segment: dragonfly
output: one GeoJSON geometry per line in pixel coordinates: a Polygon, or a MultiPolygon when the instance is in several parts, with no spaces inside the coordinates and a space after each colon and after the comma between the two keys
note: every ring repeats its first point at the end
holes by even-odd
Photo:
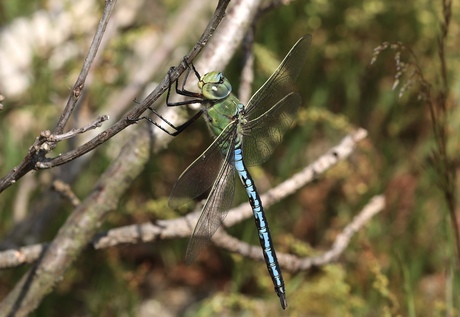
{"type": "Polygon", "coordinates": [[[167,106],[178,106],[199,103],[203,106],[196,114],[182,125],[176,126],[164,118],[152,108],[148,108],[175,131],[170,131],[148,117],[142,117],[161,129],[172,136],[176,136],[203,115],[215,139],[209,147],[181,174],[174,186],[169,198],[169,206],[175,209],[210,191],[188,245],[185,261],[188,265],[195,260],[198,255],[210,242],[212,237],[224,220],[233,202],[236,175],[238,175],[246,191],[253,213],[260,243],[267,268],[283,309],[287,308],[286,290],[261,199],[247,167],[261,164],[269,158],[293,122],[301,103],[300,94],[291,91],[305,61],[307,52],[311,42],[311,35],[305,35],[297,41],[279,66],[264,84],[251,98],[245,107],[232,92],[232,86],[226,77],[219,71],[212,71],[201,76],[192,64],[190,64],[183,83],[180,89],[177,79],[175,83],[175,92],[192,99],[173,103],[169,101],[172,82],[168,90],[166,101],[167,106]],[[184,87],[191,68],[198,79],[199,93],[188,91],[184,87]]]}

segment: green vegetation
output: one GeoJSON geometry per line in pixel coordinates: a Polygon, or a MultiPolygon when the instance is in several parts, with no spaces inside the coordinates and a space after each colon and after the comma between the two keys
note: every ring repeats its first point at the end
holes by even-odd
{"type": "MultiPolygon", "coordinates": [[[[385,194],[386,207],[355,235],[337,262],[294,274],[283,269],[289,306],[285,314],[292,316],[458,316],[460,312],[460,264],[458,234],[457,178],[460,128],[458,58],[459,2],[454,2],[443,11],[442,1],[415,0],[411,1],[356,0],[338,1],[298,1],[266,11],[255,23],[254,91],[261,85],[300,36],[310,33],[313,38],[305,66],[296,84],[303,102],[296,122],[267,163],[250,171],[260,192],[264,192],[288,178],[333,146],[354,128],[361,127],[370,133],[351,156],[299,191],[266,210],[277,251],[302,257],[318,255],[330,248],[335,238],[374,195],[385,194]]],[[[208,248],[191,267],[183,264],[187,242],[185,238],[84,251],[32,316],[90,315],[95,316],[161,316],[166,314],[194,316],[229,316],[280,315],[280,308],[264,264],[214,247],[208,248]]],[[[35,45],[26,73],[31,83],[21,94],[11,97],[2,90],[8,77],[0,77],[0,92],[5,98],[0,115],[0,178],[19,164],[41,131],[53,128],[66,102],[91,41],[101,11],[94,10],[86,13],[88,29],[77,28],[58,46],[35,45]]],[[[68,183],[79,199],[84,200],[132,133],[133,125],[97,148],[87,160],[76,161],[53,169],[30,173],[0,194],[0,247],[4,249],[51,241],[74,209],[68,201],[60,197],[50,188],[55,177],[68,183]]],[[[151,62],[160,39],[183,9],[179,1],[146,1],[135,13],[135,18],[123,20],[99,55],[83,98],[65,130],[83,126],[104,113],[117,121],[138,104],[129,100],[118,108],[114,106],[114,96],[139,78],[133,69],[142,70],[151,62]]],[[[116,209],[103,220],[101,230],[179,217],[192,209],[173,211],[167,208],[167,197],[179,175],[212,141],[203,121],[199,120],[165,147],[153,153],[143,173],[135,179],[116,209]]],[[[142,86],[148,94],[155,86],[144,86],[163,79],[170,65],[177,65],[194,44],[211,16],[210,10],[204,11],[177,47],[142,86]]],[[[3,31],[12,26],[18,17],[33,19],[36,10],[45,8],[26,5],[27,12],[18,12],[20,1],[4,0],[0,4],[3,31]]],[[[0,301],[7,295],[30,266],[0,270],[0,301]]],[[[252,218],[227,230],[234,237],[254,245],[259,243],[252,218]]],[[[238,91],[243,55],[241,47],[224,71],[238,91]]],[[[60,143],[49,157],[65,152],[83,142],[84,135],[60,143]]],[[[247,201],[242,188],[237,184],[235,204],[247,201]]],[[[144,93],[140,89],[136,100],[141,100],[144,93]]],[[[12,52],[0,57],[13,59],[12,52]]]]}

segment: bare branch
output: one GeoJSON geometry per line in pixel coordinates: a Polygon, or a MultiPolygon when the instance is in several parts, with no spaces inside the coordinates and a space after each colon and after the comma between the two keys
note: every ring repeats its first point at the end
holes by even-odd
{"type": "MultiPolygon", "coordinates": [[[[141,55],[137,57],[140,59],[136,67],[130,69],[129,82],[122,90],[116,91],[112,94],[106,104],[110,106],[110,113],[112,118],[119,118],[122,113],[126,111],[126,105],[131,105],[133,100],[139,97],[146,85],[162,71],[162,68],[168,61],[175,51],[185,41],[190,38],[190,30],[198,27],[202,22],[202,16],[208,12],[209,2],[200,0],[185,1],[175,16],[168,17],[168,26],[163,35],[156,41],[154,51],[150,54],[145,56],[141,55]]],[[[155,36],[152,36],[152,40],[155,40],[155,36]]]]}
{"type": "MultiPolygon", "coordinates": [[[[261,195],[262,202],[265,209],[287,196],[292,194],[305,185],[310,182],[323,173],[342,160],[346,159],[353,151],[357,143],[367,136],[367,131],[363,129],[359,129],[344,137],[339,144],[331,149],[325,154],[320,157],[314,162],[282,183],[261,195]]],[[[224,227],[230,227],[239,222],[252,216],[252,210],[249,204],[243,204],[231,210],[224,221],[224,227]]],[[[195,224],[198,219],[199,214],[196,214],[195,224]]]]}
{"type": "Polygon", "coordinates": [[[383,195],[377,195],[372,198],[366,206],[362,209],[358,215],[354,217],[351,223],[347,225],[341,233],[337,236],[331,249],[319,256],[313,257],[310,259],[301,259],[299,263],[292,262],[288,261],[287,265],[293,265],[292,271],[304,270],[312,266],[321,266],[336,260],[341,255],[348,245],[353,234],[357,232],[375,215],[384,209],[385,205],[385,199],[383,195]]]}
{"type": "MultiPolygon", "coordinates": [[[[240,44],[249,27],[249,23],[254,17],[260,5],[260,0],[238,0],[232,2],[221,25],[210,39],[208,43],[194,63],[200,73],[204,73],[214,70],[219,70],[223,71],[240,44]]],[[[162,115],[168,118],[171,123],[178,123],[184,120],[184,112],[180,111],[177,107],[169,107],[163,106],[162,115]]],[[[171,137],[160,131],[157,136],[157,145],[161,147],[166,143],[171,141],[171,137]]],[[[192,84],[193,79],[189,78],[189,83],[192,84]]],[[[173,80],[177,77],[170,77],[173,80]]],[[[154,133],[158,131],[160,130],[155,130],[154,133]]]]}
{"type": "Polygon", "coordinates": [[[218,25],[225,15],[225,10],[228,4],[229,0],[221,0],[218,5],[211,20],[206,29],[196,44],[192,49],[183,59],[188,62],[182,61],[179,66],[175,68],[175,71],[170,73],[170,75],[166,75],[162,82],[143,100],[138,107],[129,112],[126,117],[120,120],[110,128],[100,134],[91,140],[76,149],[47,160],[40,163],[40,168],[49,168],[61,165],[78,157],[90,151],[99,145],[103,143],[133,123],[133,119],[139,118],[141,114],[159,98],[169,87],[169,79],[173,82],[184,72],[186,68],[200,52],[212,36],[218,25]]]}
{"type": "Polygon", "coordinates": [[[52,185],[52,188],[57,192],[63,197],[69,201],[72,205],[72,206],[76,207],[81,203],[79,199],[72,190],[70,186],[67,184],[59,180],[55,180],[52,185]]]}
{"type": "MultiPolygon", "coordinates": [[[[284,268],[292,272],[296,272],[306,270],[314,266],[321,266],[337,260],[347,247],[353,235],[357,232],[369,222],[371,218],[384,209],[385,203],[385,198],[381,195],[377,195],[372,198],[366,206],[353,219],[336,238],[331,248],[319,256],[301,258],[288,254],[277,252],[280,265],[284,268]]],[[[110,247],[124,243],[129,243],[133,244],[141,242],[172,238],[170,232],[177,237],[187,237],[191,232],[179,231],[180,235],[173,231],[167,230],[167,228],[174,228],[177,224],[178,219],[173,221],[165,227],[162,225],[147,224],[135,225],[113,229],[106,233],[98,236],[93,242],[94,247],[98,249],[110,247]]],[[[263,255],[259,246],[250,245],[229,235],[223,229],[219,229],[213,237],[213,241],[217,246],[227,250],[258,261],[263,261],[263,255]]],[[[47,246],[47,244],[26,247],[16,250],[10,250],[0,253],[0,268],[13,267],[21,264],[33,262],[47,246]]]]}
{"type": "Polygon", "coordinates": [[[104,10],[91,44],[80,73],[72,90],[72,93],[69,98],[65,108],[57,124],[53,134],[61,134],[76,105],[84,87],[89,71],[98,51],[100,45],[102,41],[106,28],[111,16],[117,0],[106,0],[104,10]]]}
{"type": "MultiPolygon", "coordinates": [[[[63,276],[66,271],[90,242],[99,228],[103,218],[111,211],[115,209],[121,196],[129,187],[134,178],[142,171],[149,157],[150,149],[149,145],[150,133],[144,126],[125,145],[118,156],[102,176],[90,194],[74,211],[61,228],[54,239],[46,249],[42,246],[35,246],[30,249],[24,248],[14,253],[14,251],[6,251],[8,262],[19,261],[29,261],[32,255],[39,256],[39,260],[22,278],[0,304],[0,316],[25,316],[35,309],[46,295],[51,292],[54,286],[63,276]]],[[[6,265],[2,262],[1,266],[6,265]]]]}
{"type": "MultiPolygon", "coordinates": [[[[79,255],[95,234],[101,223],[102,218],[110,211],[115,209],[119,199],[134,178],[142,169],[148,157],[150,143],[148,129],[140,129],[143,133],[135,136],[126,144],[120,155],[102,177],[90,196],[81,203],[67,220],[47,249],[42,249],[38,263],[29,270],[0,304],[0,316],[14,315],[19,316],[25,316],[35,309],[40,303],[45,295],[52,291],[54,285],[60,280],[67,269],[79,255]]],[[[14,176],[23,175],[33,168],[47,168],[62,164],[76,157],[76,153],[82,155],[108,139],[133,122],[125,118],[86,144],[75,150],[64,154],[54,159],[45,159],[46,150],[33,146],[26,159],[20,175],[15,168],[9,180],[0,180],[0,191],[17,181],[14,176]],[[48,165],[31,165],[34,160],[41,162],[48,161],[48,165]],[[40,154],[38,158],[33,156],[40,154]]],[[[223,17],[228,1],[221,0],[212,19],[197,45],[192,50],[186,58],[189,62],[196,56],[206,43],[223,17]]],[[[169,80],[168,75],[160,86],[156,89],[143,101],[139,107],[130,112],[129,118],[135,118],[136,113],[140,114],[150,105],[166,90],[169,80]]],[[[25,260],[29,257],[20,256],[27,250],[22,250],[14,256],[9,255],[8,259],[25,260]]],[[[175,73],[179,76],[186,66],[183,61],[175,73]]]]}
{"type": "MultiPolygon", "coordinates": [[[[71,151],[62,154],[54,158],[46,158],[45,156],[50,149],[49,147],[41,148],[41,143],[36,146],[32,146],[23,161],[3,178],[0,181],[0,192],[12,185],[21,177],[33,169],[45,169],[50,168],[64,164],[92,150],[99,145],[103,143],[133,123],[132,119],[136,119],[166,91],[169,85],[169,78],[173,81],[177,79],[186,69],[186,63],[183,61],[170,76],[166,75],[162,82],[145,98],[139,106],[128,113],[127,117],[120,120],[111,127],[101,133],[90,141],[71,151]]],[[[189,63],[196,57],[206,44],[211,37],[218,25],[224,16],[229,0],[220,0],[212,18],[204,32],[197,43],[192,49],[183,59],[189,63]]],[[[78,98],[83,87],[83,83],[77,80],[74,90],[74,97],[78,98]]],[[[67,115],[64,113],[59,122],[66,122],[67,115]]],[[[106,1],[106,5],[113,5],[114,1],[106,1]]],[[[69,107],[66,111],[71,111],[74,107],[69,107]]],[[[108,11],[105,8],[104,12],[108,11]]]]}
{"type": "Polygon", "coordinates": [[[249,28],[244,39],[243,44],[243,61],[244,65],[241,73],[240,80],[240,85],[238,93],[239,100],[244,104],[247,104],[251,96],[252,89],[252,85],[254,80],[254,56],[253,52],[254,36],[254,28],[249,28]]]}
{"type": "MultiPolygon", "coordinates": [[[[291,272],[297,272],[306,270],[314,266],[323,266],[336,260],[344,251],[348,245],[352,236],[362,228],[365,224],[369,222],[372,217],[384,209],[385,201],[383,196],[379,195],[372,198],[371,200],[360,212],[344,229],[336,238],[332,246],[329,250],[318,256],[302,258],[289,254],[277,252],[278,261],[281,267],[291,272]]],[[[227,234],[224,230],[220,229],[213,237],[213,242],[218,246],[233,252],[252,259],[260,261],[264,260],[260,247],[247,244],[227,234]]]]}
{"type": "Polygon", "coordinates": [[[202,53],[199,61],[195,65],[200,71],[205,72],[216,70],[222,70],[223,65],[227,65],[239,45],[243,39],[260,5],[261,0],[238,0],[233,2],[227,13],[226,17],[221,26],[216,32],[215,36],[210,40],[209,44],[202,53]]]}
{"type": "Polygon", "coordinates": [[[45,251],[49,244],[47,242],[42,244],[37,244],[16,249],[12,249],[0,252],[0,269],[4,269],[8,268],[17,267],[26,264],[30,264],[36,262],[40,255],[45,251]]]}
{"type": "MultiPolygon", "coordinates": [[[[110,1],[106,1],[103,14],[100,21],[88,53],[79,76],[74,86],[72,95],[70,96],[66,106],[54,130],[54,134],[58,134],[62,133],[63,129],[74,109],[83,89],[85,81],[92,63],[96,55],[107,25],[116,2],[116,0],[112,0],[110,1]]],[[[34,145],[30,147],[29,151],[21,163],[0,180],[0,193],[5,189],[16,182],[20,178],[33,169],[37,168],[35,162],[39,162],[43,160],[47,160],[45,156],[50,150],[55,147],[55,144],[41,146],[46,142],[45,139],[38,138],[34,145]]]]}
{"type": "MultiPolygon", "coordinates": [[[[190,236],[200,215],[200,210],[189,214],[182,218],[171,220],[163,220],[159,221],[155,224],[148,224],[136,225],[114,229],[109,231],[105,234],[100,236],[94,240],[94,247],[97,249],[116,245],[122,243],[132,243],[143,242],[181,237],[186,237],[190,236]]],[[[284,182],[273,188],[261,196],[265,209],[296,191],[313,180],[319,175],[325,172],[340,161],[346,159],[352,152],[358,142],[366,137],[367,133],[363,128],[358,130],[346,136],[340,143],[307,167],[284,182]]],[[[247,202],[230,210],[224,222],[224,227],[230,227],[252,216],[252,210],[247,202]]],[[[263,256],[259,247],[254,247],[258,255],[263,256]]]]}
{"type": "Polygon", "coordinates": [[[109,116],[105,115],[101,116],[99,116],[96,120],[83,127],[74,129],[66,133],[60,134],[53,134],[48,130],[41,132],[40,137],[40,139],[44,139],[48,142],[59,142],[64,140],[69,139],[79,134],[85,133],[87,131],[93,129],[95,129],[102,126],[102,122],[109,120],[109,116]]]}
{"type": "MultiPolygon", "coordinates": [[[[141,242],[148,242],[158,240],[171,239],[190,236],[198,219],[200,212],[196,211],[178,219],[157,221],[155,224],[149,223],[120,227],[98,235],[92,242],[94,248],[99,249],[128,243],[133,244],[141,242]]],[[[278,201],[291,194],[307,183],[311,181],[320,174],[328,170],[338,162],[345,159],[351,154],[357,143],[366,136],[366,130],[360,129],[345,137],[340,143],[303,170],[261,196],[266,208],[278,201]]],[[[245,203],[229,211],[229,212],[224,224],[227,228],[253,215],[249,204],[245,203]]],[[[18,265],[29,262],[20,262],[23,258],[19,256],[15,257],[16,262],[11,261],[11,252],[26,253],[29,247],[25,247],[18,250],[11,250],[0,252],[0,268],[10,267],[8,265],[18,265]]],[[[347,236],[351,236],[352,232],[348,232],[357,228],[355,223],[350,229],[345,229],[346,234],[344,238],[337,238],[343,242],[334,248],[339,249],[343,246],[347,236]]],[[[260,248],[254,246],[254,250],[246,254],[248,257],[255,258],[262,255],[260,248]]],[[[353,222],[361,223],[365,220],[357,220],[353,222]]],[[[283,262],[285,267],[289,268],[284,260],[283,262]]],[[[34,249],[39,246],[31,246],[34,249]]]]}

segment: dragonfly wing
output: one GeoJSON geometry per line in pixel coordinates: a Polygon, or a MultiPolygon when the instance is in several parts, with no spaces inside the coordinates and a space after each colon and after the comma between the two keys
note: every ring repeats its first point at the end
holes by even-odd
{"type": "Polygon", "coordinates": [[[249,120],[256,119],[277,103],[289,93],[292,91],[296,80],[302,68],[306,58],[306,54],[311,42],[311,35],[305,35],[295,44],[275,71],[259,90],[255,93],[248,103],[246,109],[247,119],[249,120]]]}
{"type": "Polygon", "coordinates": [[[245,164],[248,166],[259,165],[266,161],[271,155],[276,147],[282,140],[285,133],[295,119],[296,115],[301,103],[301,98],[299,94],[295,93],[290,93],[282,99],[270,109],[260,116],[244,124],[243,131],[244,136],[242,145],[245,164]]]}
{"type": "Polygon", "coordinates": [[[179,178],[172,191],[169,198],[169,203],[170,207],[175,208],[195,198],[210,188],[212,188],[190,240],[187,250],[186,257],[186,263],[189,264],[195,259],[202,249],[208,245],[212,236],[219,227],[226,215],[233,201],[235,182],[235,172],[233,151],[236,137],[236,122],[230,122],[221,133],[199,158],[192,163],[183,173],[179,178]]]}
{"type": "Polygon", "coordinates": [[[214,183],[219,172],[222,168],[225,162],[225,159],[221,149],[222,144],[226,142],[234,135],[236,128],[233,124],[229,124],[200,157],[195,160],[181,175],[175,184],[169,197],[169,206],[174,209],[176,209],[204,193],[211,188],[214,183]]]}
{"type": "Polygon", "coordinates": [[[219,227],[226,216],[229,209],[233,201],[235,185],[235,167],[231,158],[233,155],[233,150],[230,148],[213,186],[209,196],[204,206],[199,219],[189,242],[186,254],[185,261],[187,265],[193,262],[201,251],[207,246],[208,246],[211,238],[219,227]]]}

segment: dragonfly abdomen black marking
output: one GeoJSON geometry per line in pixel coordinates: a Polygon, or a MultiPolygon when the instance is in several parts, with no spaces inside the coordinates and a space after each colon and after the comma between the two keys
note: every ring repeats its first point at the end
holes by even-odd
{"type": "Polygon", "coordinates": [[[284,282],[280,268],[277,259],[269,229],[260,197],[257,192],[257,190],[252,178],[249,173],[243,161],[242,149],[238,144],[234,151],[234,161],[235,167],[248,195],[250,204],[252,208],[255,221],[258,232],[259,240],[268,270],[273,282],[275,290],[283,304],[286,299],[284,282]]]}

